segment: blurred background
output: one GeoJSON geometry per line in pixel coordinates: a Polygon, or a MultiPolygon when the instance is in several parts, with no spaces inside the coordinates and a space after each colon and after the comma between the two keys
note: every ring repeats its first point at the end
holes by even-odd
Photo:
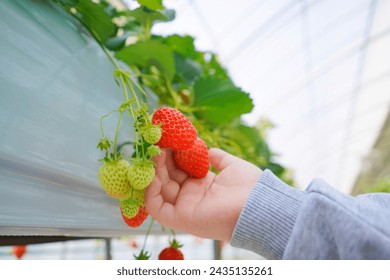
{"type": "Polygon", "coordinates": [[[275,127],[269,132],[269,143],[281,162],[293,172],[297,187],[304,188],[316,177],[322,178],[344,193],[352,193],[359,177],[373,168],[372,182],[383,177],[390,178],[390,162],[389,157],[390,141],[388,116],[390,101],[390,2],[377,0],[263,1],[198,0],[180,1],[171,0],[163,3],[177,11],[175,22],[157,25],[155,31],[162,34],[176,33],[193,35],[196,39],[195,43],[198,48],[215,52],[238,86],[249,92],[254,100],[255,108],[245,119],[250,123],[256,123],[260,117],[269,119],[275,127]]]}
{"type": "MultiPolygon", "coordinates": [[[[280,0],[276,1],[252,0],[165,0],[163,5],[176,11],[175,21],[158,24],[153,27],[153,32],[160,35],[178,34],[195,36],[195,45],[200,50],[215,52],[237,86],[250,93],[255,105],[254,110],[243,117],[247,123],[253,125],[265,119],[273,126],[268,132],[268,142],[278,161],[291,171],[295,186],[302,189],[306,188],[313,178],[321,178],[342,192],[355,195],[370,191],[390,191],[390,0],[336,0],[302,1],[280,0]]],[[[109,243],[103,239],[93,239],[29,245],[23,259],[132,259],[132,255],[138,252],[143,241],[143,235],[112,239],[109,243]]],[[[177,239],[185,244],[183,251],[187,259],[257,259],[262,257],[247,251],[234,249],[227,244],[221,244],[191,236],[179,234],[177,239]]],[[[154,235],[149,237],[148,245],[152,251],[158,251],[167,244],[167,235],[154,235]]],[[[15,259],[12,246],[1,246],[0,259],[15,259]]],[[[136,1],[123,1],[132,8],[137,6],[136,1]]]]}
{"type": "MultiPolygon", "coordinates": [[[[143,245],[144,239],[144,235],[133,235],[120,238],[104,239],[91,239],[33,244],[25,246],[0,246],[0,260],[7,260],[18,259],[18,255],[23,260],[105,260],[109,259],[118,260],[134,260],[134,255],[138,255],[143,245]]],[[[233,260],[262,259],[262,257],[252,252],[231,247],[229,244],[214,244],[213,240],[203,239],[185,234],[179,234],[176,239],[184,245],[181,250],[184,256],[185,260],[207,260],[220,259],[233,260]]],[[[150,259],[157,260],[159,252],[168,246],[168,240],[166,235],[156,234],[148,237],[146,249],[151,255],[150,259]]]]}

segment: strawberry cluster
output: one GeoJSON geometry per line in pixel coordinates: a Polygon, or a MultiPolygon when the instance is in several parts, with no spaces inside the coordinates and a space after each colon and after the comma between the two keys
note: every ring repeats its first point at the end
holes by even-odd
{"type": "MultiPolygon", "coordinates": [[[[133,157],[130,161],[123,159],[123,155],[115,153],[105,157],[103,161],[105,163],[99,168],[98,177],[100,183],[106,193],[111,197],[119,199],[119,206],[121,215],[125,223],[131,227],[139,227],[148,216],[148,214],[144,206],[144,194],[145,190],[153,180],[155,174],[155,170],[151,158],[161,152],[160,148],[168,148],[173,150],[173,155],[176,165],[194,178],[201,178],[205,177],[209,169],[208,149],[206,144],[202,139],[198,137],[198,133],[191,121],[178,110],[170,107],[163,107],[154,112],[152,118],[147,114],[146,110],[132,111],[132,114],[137,116],[135,123],[136,131],[141,139],[135,148],[143,149],[140,153],[135,153],[137,157],[133,157]]],[[[110,142],[107,138],[102,138],[98,146],[103,150],[108,150],[110,147],[110,142]]],[[[125,108],[126,104],[121,106],[125,108]]]]}
{"type": "Polygon", "coordinates": [[[128,161],[121,159],[113,162],[106,163],[100,167],[98,174],[99,180],[103,188],[109,196],[119,199],[119,204],[120,212],[124,222],[130,227],[138,227],[145,221],[148,216],[148,214],[144,206],[144,196],[145,188],[152,182],[155,172],[153,167],[151,164],[151,168],[144,166],[131,165],[128,161]]]}
{"type": "Polygon", "coordinates": [[[209,162],[207,145],[202,139],[198,137],[198,133],[191,121],[178,110],[170,107],[164,107],[157,110],[152,117],[152,125],[161,126],[162,132],[161,139],[155,144],[161,148],[168,148],[172,149],[175,162],[177,166],[186,172],[191,176],[197,178],[201,178],[205,177],[209,169],[209,162]]]}
{"type": "MultiPolygon", "coordinates": [[[[135,101],[129,100],[122,104],[119,109],[112,112],[120,112],[115,139],[111,141],[105,137],[102,125],[102,138],[97,147],[107,152],[103,160],[98,172],[98,179],[104,191],[111,197],[118,199],[120,213],[123,220],[129,227],[138,227],[147,219],[148,214],[144,205],[144,196],[146,188],[150,185],[154,178],[155,174],[154,164],[152,158],[162,152],[160,148],[173,149],[173,158],[177,166],[196,179],[205,177],[209,169],[209,162],[207,145],[202,139],[198,137],[198,133],[191,121],[178,110],[173,108],[165,107],[158,109],[151,117],[147,112],[147,106],[138,104],[136,109],[132,107],[135,101]],[[117,146],[117,139],[122,115],[129,112],[133,119],[135,129],[134,152],[130,159],[125,159],[123,154],[117,146]],[[113,142],[113,152],[109,153],[113,142]]],[[[175,241],[170,243],[170,246],[161,252],[159,259],[184,259],[179,249],[181,246],[175,241]]],[[[148,259],[149,255],[141,249],[140,255],[135,259],[148,259]]],[[[102,117],[102,119],[108,116],[109,114],[102,117]]]]}
{"type": "MultiPolygon", "coordinates": [[[[102,160],[103,164],[99,167],[98,178],[101,185],[106,194],[119,200],[119,209],[124,222],[131,227],[138,227],[146,220],[148,214],[144,206],[144,194],[145,190],[153,180],[155,175],[154,162],[150,159],[161,152],[160,148],[155,145],[160,139],[162,132],[160,127],[152,124],[150,115],[148,114],[146,105],[138,109],[131,108],[126,101],[118,110],[121,118],[124,113],[128,112],[134,117],[135,137],[134,146],[135,152],[129,160],[124,159],[124,154],[118,151],[116,143],[117,135],[115,139],[113,152],[109,154],[108,151],[111,146],[111,141],[103,136],[98,145],[101,150],[106,150],[106,157],[102,160]]],[[[118,135],[120,120],[119,118],[118,128],[116,134],[118,135]]]]}

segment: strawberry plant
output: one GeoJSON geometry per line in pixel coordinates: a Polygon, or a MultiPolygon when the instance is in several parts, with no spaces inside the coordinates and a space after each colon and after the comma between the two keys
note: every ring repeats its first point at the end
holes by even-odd
{"type": "MultiPolygon", "coordinates": [[[[102,136],[97,146],[102,152],[102,164],[98,172],[98,177],[103,189],[109,196],[119,199],[120,212],[125,223],[132,227],[140,226],[148,215],[143,205],[143,192],[153,180],[155,173],[152,158],[161,152],[160,148],[170,148],[174,150],[174,158],[178,166],[192,176],[198,178],[204,177],[209,169],[207,147],[218,147],[247,160],[263,168],[271,169],[277,176],[287,179],[285,169],[273,160],[273,156],[266,142],[266,131],[269,125],[249,126],[242,119],[242,115],[253,111],[253,102],[249,95],[234,84],[227,71],[220,63],[215,53],[196,50],[193,37],[176,35],[164,36],[153,34],[152,26],[174,20],[175,12],[164,7],[162,0],[138,0],[138,8],[130,9],[117,1],[115,5],[108,0],[54,0],[79,21],[100,46],[114,67],[114,76],[123,97],[122,103],[101,118],[100,125],[102,136]],[[107,136],[104,130],[104,122],[111,121],[113,114],[117,115],[115,135],[107,136]],[[119,131],[126,131],[129,140],[124,143],[118,143],[119,131]],[[123,127],[122,121],[124,117],[131,119],[133,128],[123,127]],[[161,108],[149,108],[150,100],[157,98],[161,108]],[[131,154],[122,153],[122,146],[132,144],[131,154]]],[[[142,259],[149,257],[144,247],[138,257],[142,259]]]]}

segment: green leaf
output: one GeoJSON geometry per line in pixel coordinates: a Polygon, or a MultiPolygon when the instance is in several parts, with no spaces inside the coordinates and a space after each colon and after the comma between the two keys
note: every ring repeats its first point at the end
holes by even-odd
{"type": "Polygon", "coordinates": [[[139,4],[148,8],[152,10],[163,10],[164,8],[163,3],[162,5],[162,0],[138,0],[138,2],[139,4]]]}
{"type": "Polygon", "coordinates": [[[144,42],[138,42],[134,44],[130,45],[116,53],[116,56],[125,62],[130,65],[134,64],[143,67],[150,66],[154,65],[162,72],[166,79],[172,80],[175,74],[175,64],[173,54],[170,48],[160,42],[151,40],[144,42]]]}
{"type": "Polygon", "coordinates": [[[374,183],[368,188],[367,192],[383,192],[390,193],[390,179],[383,177],[385,178],[381,178],[377,179],[375,183],[374,183]]]}
{"type": "Polygon", "coordinates": [[[59,3],[64,6],[67,7],[72,7],[78,4],[79,0],[53,0],[54,2],[59,3]]]}
{"type": "Polygon", "coordinates": [[[196,61],[201,64],[204,70],[203,72],[204,76],[217,77],[231,80],[227,72],[220,63],[216,54],[207,52],[204,53],[198,53],[198,55],[196,61]]]}
{"type": "Polygon", "coordinates": [[[106,13],[107,14],[112,18],[116,17],[118,12],[116,8],[112,5],[111,6],[110,0],[100,0],[99,2],[100,6],[102,6],[106,13]]]}
{"type": "Polygon", "coordinates": [[[194,38],[190,36],[180,36],[176,34],[169,36],[165,39],[166,43],[166,44],[170,46],[172,50],[182,55],[183,56],[191,58],[196,58],[197,55],[194,44],[194,38]]]}
{"type": "Polygon", "coordinates": [[[116,51],[122,49],[125,45],[125,43],[130,34],[130,32],[125,32],[122,36],[114,37],[113,37],[109,39],[105,42],[106,47],[112,50],[116,51]]]}
{"type": "Polygon", "coordinates": [[[262,136],[260,131],[255,127],[246,126],[246,125],[241,124],[238,126],[238,130],[252,143],[249,144],[255,148],[255,153],[261,154],[264,157],[268,160],[271,156],[271,153],[267,144],[264,140],[262,136]]]}
{"type": "Polygon", "coordinates": [[[232,81],[213,77],[206,78],[202,78],[197,80],[194,86],[194,107],[205,107],[205,109],[197,113],[197,114],[214,124],[219,124],[228,123],[246,113],[249,113],[253,108],[252,100],[247,93],[244,92],[240,89],[233,85],[232,81]]]}
{"type": "Polygon", "coordinates": [[[175,16],[175,11],[170,9],[168,9],[161,11],[153,11],[148,9],[144,7],[140,7],[136,9],[131,11],[126,11],[121,14],[130,17],[139,22],[143,25],[146,25],[147,21],[150,21],[152,24],[160,22],[168,22],[174,20],[175,16]]]}
{"type": "Polygon", "coordinates": [[[280,177],[281,176],[282,176],[285,171],[285,168],[279,164],[277,163],[271,162],[265,167],[268,169],[272,171],[275,175],[280,177]]]}
{"type": "Polygon", "coordinates": [[[80,20],[93,34],[101,43],[104,43],[106,40],[114,35],[116,30],[114,25],[111,20],[111,19],[106,13],[103,7],[95,3],[90,0],[79,0],[79,3],[75,7],[78,13],[76,15],[80,20]]]}
{"type": "Polygon", "coordinates": [[[174,55],[175,61],[176,73],[180,79],[184,81],[185,83],[189,85],[193,84],[194,81],[200,77],[202,73],[202,69],[200,65],[195,61],[189,58],[183,56],[179,54],[175,53],[174,55]]]}

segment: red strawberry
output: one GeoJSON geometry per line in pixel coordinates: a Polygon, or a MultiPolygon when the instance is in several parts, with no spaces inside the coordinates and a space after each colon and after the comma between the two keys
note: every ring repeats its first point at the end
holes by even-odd
{"type": "Polygon", "coordinates": [[[184,260],[184,256],[182,252],[178,249],[183,246],[181,245],[174,239],[171,243],[170,241],[170,246],[162,250],[159,255],[158,259],[161,260],[184,260]]]}
{"type": "Polygon", "coordinates": [[[26,250],[26,245],[17,245],[13,246],[13,254],[19,259],[21,259],[24,255],[25,254],[27,249],[26,250]]]}
{"type": "Polygon", "coordinates": [[[197,131],[189,119],[184,116],[179,110],[172,108],[168,107],[164,107],[159,109],[153,114],[152,121],[152,125],[157,125],[161,124],[162,131],[162,135],[160,141],[156,144],[161,148],[171,148],[175,150],[184,150],[190,148],[193,144],[197,137],[197,131]]]}
{"type": "Polygon", "coordinates": [[[148,216],[148,214],[145,208],[146,207],[139,207],[139,209],[136,215],[132,218],[127,218],[127,217],[123,215],[122,210],[121,213],[122,217],[124,221],[129,227],[133,227],[134,228],[138,227],[145,221],[148,216]]]}
{"type": "Polygon", "coordinates": [[[196,178],[201,178],[205,177],[208,172],[209,168],[209,159],[207,146],[205,142],[199,137],[194,143],[192,147],[188,149],[184,150],[177,151],[173,150],[174,159],[178,167],[185,171],[190,175],[196,178]]]}

